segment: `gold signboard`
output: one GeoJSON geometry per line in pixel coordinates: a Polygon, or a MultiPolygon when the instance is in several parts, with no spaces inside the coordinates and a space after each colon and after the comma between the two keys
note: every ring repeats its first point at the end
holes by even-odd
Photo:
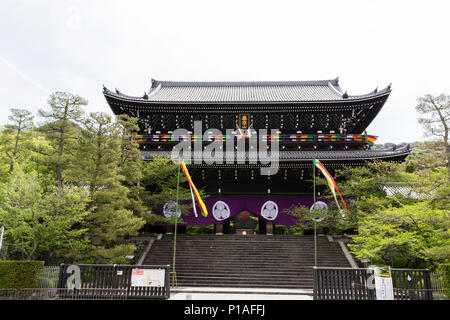
{"type": "Polygon", "coordinates": [[[248,114],[240,114],[239,117],[239,127],[244,130],[247,130],[249,127],[250,115],[248,114]]]}

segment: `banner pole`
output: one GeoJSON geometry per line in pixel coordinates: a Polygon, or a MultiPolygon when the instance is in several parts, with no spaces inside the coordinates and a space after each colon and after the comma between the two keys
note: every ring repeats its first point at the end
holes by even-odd
{"type": "Polygon", "coordinates": [[[315,175],[315,165],[313,162],[313,203],[317,202],[316,201],[316,190],[315,175]]]}
{"type": "Polygon", "coordinates": [[[174,238],[173,259],[172,284],[173,286],[176,282],[175,283],[176,275],[175,267],[176,261],[176,243],[177,229],[177,225],[179,206],[179,202],[178,204],[179,196],[179,183],[180,169],[181,163],[179,157],[178,159],[178,166],[177,181],[176,202],[175,217],[174,234],[174,238]]]}
{"type": "MultiPolygon", "coordinates": [[[[314,222],[314,266],[317,267],[317,240],[316,231],[317,227],[316,220],[317,219],[313,218],[314,222]]],[[[314,192],[313,199],[313,204],[317,203],[316,202],[316,192],[315,173],[315,165],[313,162],[313,194],[314,192]]]]}
{"type": "Polygon", "coordinates": [[[3,245],[3,238],[4,230],[4,226],[1,227],[0,242],[0,253],[3,245]]]}

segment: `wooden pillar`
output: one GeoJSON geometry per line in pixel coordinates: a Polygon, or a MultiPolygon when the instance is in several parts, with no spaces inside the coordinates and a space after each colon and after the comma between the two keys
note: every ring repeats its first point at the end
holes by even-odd
{"type": "Polygon", "coordinates": [[[222,235],[223,233],[223,223],[217,223],[219,224],[215,224],[215,233],[219,235],[222,235]]]}
{"type": "Polygon", "coordinates": [[[165,226],[165,230],[166,234],[173,234],[174,232],[174,225],[168,224],[165,226]]]}
{"type": "Polygon", "coordinates": [[[273,223],[269,222],[266,222],[266,234],[269,235],[273,235],[273,223]]]}
{"type": "Polygon", "coordinates": [[[258,219],[259,227],[259,234],[266,234],[266,221],[259,217],[258,219]]]}

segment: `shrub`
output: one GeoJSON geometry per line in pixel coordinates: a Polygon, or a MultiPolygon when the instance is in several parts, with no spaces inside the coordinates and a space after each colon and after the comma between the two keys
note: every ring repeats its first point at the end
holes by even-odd
{"type": "Polygon", "coordinates": [[[213,234],[214,232],[214,225],[200,225],[198,226],[187,226],[186,231],[187,234],[213,234]]]}
{"type": "Polygon", "coordinates": [[[403,268],[407,267],[408,263],[408,258],[406,257],[397,257],[393,259],[393,268],[403,268]]]}
{"type": "Polygon", "coordinates": [[[38,284],[38,278],[41,271],[44,265],[44,261],[8,260],[4,261],[0,261],[0,288],[14,288],[18,289],[23,288],[37,288],[38,284]]]}

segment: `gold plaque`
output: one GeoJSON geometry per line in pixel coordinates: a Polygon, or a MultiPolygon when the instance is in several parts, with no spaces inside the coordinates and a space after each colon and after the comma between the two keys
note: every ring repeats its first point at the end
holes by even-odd
{"type": "Polygon", "coordinates": [[[244,130],[247,130],[249,127],[250,115],[248,114],[240,114],[239,117],[239,127],[244,130]]]}

